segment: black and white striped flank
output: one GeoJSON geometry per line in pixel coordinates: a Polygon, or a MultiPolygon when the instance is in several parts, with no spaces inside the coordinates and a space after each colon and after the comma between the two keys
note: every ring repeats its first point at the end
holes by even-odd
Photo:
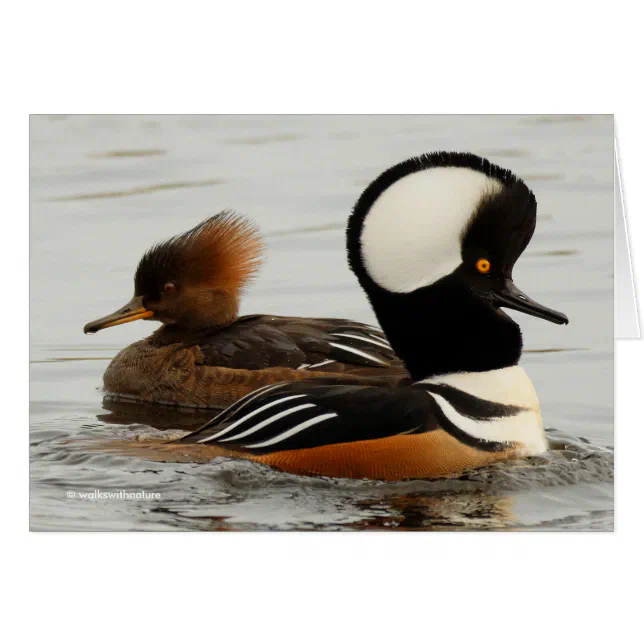
{"type": "Polygon", "coordinates": [[[523,408],[482,399],[450,386],[420,383],[406,387],[383,387],[317,384],[305,381],[270,385],[254,392],[238,401],[195,432],[183,438],[181,442],[220,446],[232,449],[263,453],[307,448],[431,431],[441,428],[463,443],[484,451],[499,451],[507,448],[510,443],[506,440],[505,422],[524,412],[523,408]]]}

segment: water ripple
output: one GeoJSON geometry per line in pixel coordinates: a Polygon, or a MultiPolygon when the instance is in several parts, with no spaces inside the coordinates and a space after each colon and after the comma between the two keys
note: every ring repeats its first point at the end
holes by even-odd
{"type": "Polygon", "coordinates": [[[115,198],[147,194],[160,191],[199,187],[205,187],[223,184],[225,180],[219,179],[211,179],[207,180],[170,182],[115,191],[94,193],[89,193],[61,196],[48,199],[48,201],[61,202],[86,200],[115,198]]]}

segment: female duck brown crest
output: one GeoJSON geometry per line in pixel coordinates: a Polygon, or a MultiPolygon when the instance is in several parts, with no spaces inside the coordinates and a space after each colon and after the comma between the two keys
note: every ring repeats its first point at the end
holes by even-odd
{"type": "Polygon", "coordinates": [[[257,273],[263,261],[264,244],[258,229],[252,221],[227,209],[207,219],[185,233],[170,238],[150,248],[143,256],[136,270],[134,296],[130,302],[113,314],[87,324],[84,333],[94,333],[104,328],[140,319],[152,319],[183,328],[196,329],[226,325],[237,317],[240,296],[244,287],[257,273]]]}
{"type": "Polygon", "coordinates": [[[145,253],[140,261],[135,274],[135,295],[160,296],[167,281],[181,280],[184,284],[201,285],[209,284],[215,288],[232,292],[241,289],[258,271],[262,263],[264,244],[257,227],[248,219],[227,209],[202,222],[187,232],[170,238],[154,246],[145,253]]]}

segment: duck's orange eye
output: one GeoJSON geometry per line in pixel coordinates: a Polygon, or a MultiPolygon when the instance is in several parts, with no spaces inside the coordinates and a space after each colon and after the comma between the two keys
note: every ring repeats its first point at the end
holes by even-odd
{"type": "Polygon", "coordinates": [[[490,262],[486,259],[479,259],[476,264],[476,267],[479,272],[484,274],[489,272],[491,267],[490,262]]]}
{"type": "Polygon", "coordinates": [[[169,282],[164,285],[163,290],[166,295],[168,295],[172,294],[175,290],[175,285],[171,282],[169,282]]]}

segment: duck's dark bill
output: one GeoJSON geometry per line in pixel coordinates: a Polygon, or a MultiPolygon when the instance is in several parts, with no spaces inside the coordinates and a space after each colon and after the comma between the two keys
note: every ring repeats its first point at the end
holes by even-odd
{"type": "Polygon", "coordinates": [[[550,321],[557,324],[568,324],[568,319],[566,315],[562,313],[541,305],[536,302],[527,296],[519,289],[514,284],[511,280],[506,280],[503,288],[499,291],[494,291],[493,296],[497,306],[508,308],[550,321]]]}
{"type": "Polygon", "coordinates": [[[84,326],[84,333],[88,334],[95,333],[105,328],[131,322],[140,319],[148,318],[153,316],[154,312],[147,309],[143,306],[143,298],[139,296],[134,298],[126,305],[117,311],[109,315],[89,323],[84,326]]]}

